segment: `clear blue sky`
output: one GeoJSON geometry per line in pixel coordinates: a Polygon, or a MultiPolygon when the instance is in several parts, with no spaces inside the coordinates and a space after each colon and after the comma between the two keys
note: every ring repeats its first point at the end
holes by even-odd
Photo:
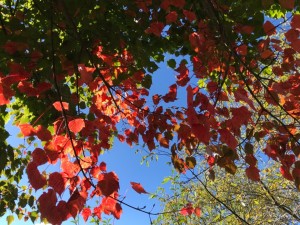
{"type": "MultiPolygon", "coordinates": [[[[125,143],[121,143],[116,141],[113,148],[100,157],[100,162],[104,160],[107,164],[107,171],[115,171],[119,177],[120,183],[120,189],[119,194],[127,197],[123,200],[127,203],[133,206],[142,208],[146,206],[145,210],[151,210],[155,213],[160,211],[160,207],[159,202],[149,198],[149,195],[136,193],[131,187],[130,182],[132,181],[141,183],[147,192],[154,193],[159,185],[160,187],[163,178],[171,174],[171,166],[167,165],[167,162],[170,162],[170,158],[166,158],[165,156],[160,156],[157,162],[155,160],[150,162],[150,166],[148,168],[145,164],[141,165],[142,156],[146,154],[135,153],[136,149],[148,151],[141,146],[134,146],[131,148],[125,143]]],[[[161,64],[159,70],[154,74],[151,94],[156,94],[156,93],[164,95],[168,92],[169,86],[175,82],[175,78],[176,72],[162,64],[161,64]]],[[[130,224],[145,225],[151,224],[148,215],[122,205],[123,211],[120,220],[113,219],[112,215],[113,224],[118,225],[128,225],[130,224]]],[[[16,137],[20,129],[9,126],[9,131],[12,136],[8,141],[15,143],[24,141],[22,140],[17,140],[16,137]]],[[[177,94],[180,99],[176,106],[185,106],[186,102],[185,95],[185,87],[177,94]]],[[[31,224],[33,223],[31,222],[18,221],[16,217],[12,225],[31,224]]],[[[6,225],[6,215],[0,219],[0,225],[6,225]]],[[[65,225],[75,224],[69,220],[63,223],[65,225]]],[[[82,220],[79,224],[85,224],[82,220]]]]}

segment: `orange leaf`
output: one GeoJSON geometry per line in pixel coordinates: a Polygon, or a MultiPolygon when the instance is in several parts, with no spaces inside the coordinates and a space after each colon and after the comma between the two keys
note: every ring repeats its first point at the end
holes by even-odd
{"type": "Polygon", "coordinates": [[[21,131],[21,133],[25,136],[23,137],[32,136],[35,134],[35,131],[33,127],[29,124],[22,124],[20,125],[19,126],[19,127],[21,131]]]}
{"type": "Polygon", "coordinates": [[[76,134],[77,133],[78,133],[85,127],[85,123],[83,119],[81,118],[77,118],[79,119],[76,119],[69,121],[68,125],[70,130],[71,131],[76,134]]]}
{"type": "MultiPolygon", "coordinates": [[[[61,105],[60,101],[57,101],[53,103],[54,108],[58,111],[63,111],[61,105]]],[[[69,110],[69,103],[63,102],[62,103],[64,110],[69,110]]]]}
{"type": "MultiPolygon", "coordinates": [[[[117,203],[115,199],[111,198],[105,198],[107,197],[103,198],[102,197],[102,201],[100,206],[104,213],[108,215],[111,214],[117,219],[119,219],[121,215],[122,211],[121,205],[118,203],[117,203]]],[[[113,197],[116,198],[116,196],[113,197]]]]}
{"type": "Polygon", "coordinates": [[[201,215],[201,209],[198,207],[197,206],[194,210],[194,214],[198,217],[202,216],[201,215]]]}
{"type": "Polygon", "coordinates": [[[84,208],[81,213],[82,216],[85,222],[86,222],[91,214],[91,209],[89,208],[84,208]]]}
{"type": "Polygon", "coordinates": [[[145,190],[140,183],[132,182],[130,182],[130,183],[132,187],[136,192],[140,194],[143,193],[147,194],[149,193],[145,191],[145,190]]]}

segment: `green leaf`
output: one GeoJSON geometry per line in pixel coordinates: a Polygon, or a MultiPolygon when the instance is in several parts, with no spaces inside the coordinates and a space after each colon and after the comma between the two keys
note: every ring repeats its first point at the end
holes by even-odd
{"type": "Polygon", "coordinates": [[[28,203],[29,206],[32,207],[34,203],[34,196],[31,195],[29,198],[28,203]]]}
{"type": "Polygon", "coordinates": [[[14,216],[12,215],[10,215],[6,217],[7,225],[13,224],[12,223],[14,220],[14,216]]]}
{"type": "Polygon", "coordinates": [[[36,211],[32,211],[29,215],[32,222],[34,223],[36,220],[38,216],[38,213],[36,211]]]}
{"type": "Polygon", "coordinates": [[[171,177],[165,177],[162,182],[162,184],[164,184],[170,181],[171,177]]]}
{"type": "Polygon", "coordinates": [[[152,76],[151,76],[147,74],[144,78],[141,84],[142,84],[143,87],[149,89],[151,87],[152,83],[152,76]]]}
{"type": "Polygon", "coordinates": [[[8,160],[7,159],[7,154],[5,150],[4,149],[0,149],[0,173],[3,169],[4,171],[4,169],[6,165],[8,160]]]}
{"type": "Polygon", "coordinates": [[[196,163],[196,159],[193,157],[186,157],[186,166],[187,164],[188,168],[193,169],[195,167],[196,163]]]}
{"type": "Polygon", "coordinates": [[[175,69],[176,67],[176,61],[173,59],[171,59],[167,61],[167,64],[170,68],[175,69]]]}

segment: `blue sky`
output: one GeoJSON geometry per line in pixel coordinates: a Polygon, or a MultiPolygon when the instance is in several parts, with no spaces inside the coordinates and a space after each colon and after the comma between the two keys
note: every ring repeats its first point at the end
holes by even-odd
{"type": "MultiPolygon", "coordinates": [[[[154,160],[151,161],[149,167],[145,163],[141,165],[142,156],[146,155],[148,151],[147,149],[142,147],[142,145],[130,147],[125,143],[121,143],[116,141],[112,149],[101,155],[99,160],[107,163],[107,171],[113,171],[118,175],[120,182],[120,189],[119,194],[123,197],[125,197],[124,202],[133,206],[143,208],[147,211],[151,211],[155,213],[160,211],[160,205],[158,201],[149,198],[149,195],[136,193],[131,187],[130,183],[131,181],[141,183],[147,192],[152,193],[156,191],[157,187],[161,185],[163,178],[171,174],[172,166],[168,165],[170,158],[163,156],[159,156],[158,161],[154,160]]],[[[169,68],[164,64],[160,64],[160,68],[153,76],[153,83],[150,94],[150,99],[152,94],[164,94],[168,93],[169,88],[175,81],[176,72],[169,68]]],[[[142,225],[150,224],[149,216],[148,215],[122,205],[123,213],[120,220],[113,219],[112,216],[107,218],[112,218],[112,224],[119,225],[137,224],[142,225]]],[[[8,129],[12,137],[8,141],[15,144],[25,142],[21,139],[16,139],[19,129],[11,127],[11,125],[8,125],[8,129]]],[[[180,101],[176,102],[176,106],[185,106],[186,102],[185,93],[186,93],[185,88],[178,89],[178,97],[180,101]]],[[[28,222],[20,221],[19,222],[15,215],[15,220],[12,225],[31,224],[33,223],[29,220],[28,222]]],[[[6,224],[6,215],[0,219],[0,224],[6,224]]],[[[71,219],[62,224],[66,225],[74,224],[71,219]]],[[[41,193],[37,192],[37,199],[41,193]]],[[[82,220],[79,224],[85,224],[82,220]]],[[[39,221],[35,224],[39,224],[39,221]]]]}

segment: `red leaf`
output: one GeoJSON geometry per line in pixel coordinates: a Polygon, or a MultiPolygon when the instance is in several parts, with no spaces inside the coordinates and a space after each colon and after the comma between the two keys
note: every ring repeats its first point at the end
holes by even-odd
{"type": "Polygon", "coordinates": [[[180,73],[180,74],[176,76],[177,80],[177,82],[176,80],[177,85],[181,86],[185,86],[188,82],[190,80],[189,75],[189,71],[184,62],[181,62],[179,66],[176,70],[176,71],[180,73]]]}
{"type": "Polygon", "coordinates": [[[294,179],[290,172],[288,167],[284,166],[281,166],[280,168],[280,172],[284,178],[288,179],[289,180],[293,181],[294,179]]]}
{"type": "Polygon", "coordinates": [[[38,200],[39,204],[39,208],[41,215],[42,218],[46,218],[50,223],[50,221],[52,222],[53,213],[52,213],[56,206],[57,198],[55,193],[53,189],[49,189],[48,192],[42,192],[44,193],[40,196],[38,200]]]}
{"type": "Polygon", "coordinates": [[[296,51],[299,53],[300,53],[300,39],[295,39],[297,40],[293,40],[291,43],[291,47],[296,51]]]}
{"type": "Polygon", "coordinates": [[[55,173],[51,173],[49,176],[48,182],[49,186],[53,188],[55,192],[59,194],[60,195],[62,194],[65,189],[65,180],[62,175],[58,172],[53,172],[55,173]]]}
{"type": "Polygon", "coordinates": [[[38,165],[34,162],[30,162],[27,166],[26,171],[29,181],[32,186],[35,190],[37,190],[41,188],[46,185],[46,178],[40,174],[39,170],[37,168],[38,165]]]}
{"type": "Polygon", "coordinates": [[[180,214],[184,216],[186,216],[191,215],[194,211],[194,209],[191,203],[188,203],[187,205],[180,210],[180,214]]]}
{"type": "Polygon", "coordinates": [[[83,208],[86,202],[86,197],[87,199],[86,193],[82,192],[79,192],[77,188],[72,194],[70,197],[70,198],[67,203],[67,205],[69,209],[70,214],[75,218],[77,215],[83,208]]]}
{"type": "Polygon", "coordinates": [[[113,213],[113,214],[116,219],[120,219],[120,217],[122,213],[122,208],[120,204],[118,203],[116,203],[114,212],[113,213]]]}
{"type": "Polygon", "coordinates": [[[130,183],[132,187],[136,192],[140,194],[143,193],[147,194],[149,193],[145,191],[145,190],[140,183],[132,182],[130,182],[130,183]]]}
{"type": "Polygon", "coordinates": [[[83,64],[78,64],[78,70],[81,76],[79,81],[80,85],[84,83],[89,84],[93,79],[93,74],[95,70],[95,68],[91,67],[87,67],[83,64]]]}
{"type": "Polygon", "coordinates": [[[33,162],[37,164],[37,166],[42,165],[48,162],[48,158],[45,151],[40,148],[36,148],[32,153],[31,155],[32,157],[33,162]]]}
{"type": "Polygon", "coordinates": [[[300,32],[298,30],[294,29],[291,29],[289,30],[284,34],[287,40],[287,41],[291,42],[298,39],[300,32]]]}
{"type": "Polygon", "coordinates": [[[201,209],[198,207],[197,206],[194,210],[194,214],[198,217],[202,216],[201,215],[201,209]]]}
{"type": "Polygon", "coordinates": [[[186,88],[187,92],[187,105],[188,107],[192,107],[193,105],[193,90],[191,86],[190,85],[186,88]]]}
{"type": "Polygon", "coordinates": [[[161,35],[161,33],[163,29],[166,26],[161,22],[153,22],[151,23],[149,28],[147,28],[145,32],[150,34],[154,34],[155,36],[160,37],[161,35]]]}
{"type": "Polygon", "coordinates": [[[177,85],[175,84],[171,85],[169,88],[169,92],[164,96],[162,98],[166,103],[175,101],[177,96],[177,85]]]}
{"type": "Polygon", "coordinates": [[[70,130],[71,131],[76,134],[77,133],[79,133],[85,126],[85,121],[81,118],[77,118],[79,119],[76,119],[69,121],[68,125],[70,130]]]}
{"type": "Polygon", "coordinates": [[[178,8],[183,8],[184,7],[186,3],[185,0],[171,0],[170,3],[172,5],[178,8]]]}
{"type": "Polygon", "coordinates": [[[193,134],[197,137],[200,142],[204,142],[202,143],[208,144],[208,143],[210,139],[209,127],[205,125],[199,124],[192,124],[191,126],[193,134]]]}
{"type": "Polygon", "coordinates": [[[35,131],[33,127],[29,124],[22,124],[20,125],[19,126],[20,130],[24,137],[31,136],[35,135],[35,131]]]}
{"type": "Polygon", "coordinates": [[[187,19],[191,22],[192,22],[197,19],[196,14],[194,12],[187,10],[183,10],[183,13],[187,19]]]}
{"type": "Polygon", "coordinates": [[[300,14],[295,14],[297,15],[294,15],[291,21],[291,26],[294,30],[295,29],[299,30],[300,28],[300,14]]]}
{"type": "Polygon", "coordinates": [[[274,52],[268,49],[267,49],[260,54],[260,55],[262,59],[265,59],[273,57],[274,53],[274,52]]]}
{"type": "Polygon", "coordinates": [[[267,145],[265,149],[263,150],[267,156],[268,156],[274,160],[277,160],[278,153],[277,152],[277,147],[273,145],[267,145]]]}
{"type": "Polygon", "coordinates": [[[264,32],[269,36],[275,34],[276,34],[276,28],[270,21],[266,21],[263,26],[264,32]]]}
{"type": "Polygon", "coordinates": [[[35,131],[38,138],[42,141],[48,141],[52,139],[52,137],[51,132],[43,127],[43,126],[40,125],[36,127],[35,131]]]}
{"type": "Polygon", "coordinates": [[[60,214],[62,221],[64,221],[71,217],[71,215],[68,208],[67,202],[66,202],[62,200],[58,203],[57,207],[56,207],[60,214]]]}
{"type": "Polygon", "coordinates": [[[282,7],[286,9],[289,9],[290,10],[294,8],[295,0],[279,0],[279,2],[281,6],[282,7]]]}
{"type": "Polygon", "coordinates": [[[256,157],[252,154],[247,154],[245,158],[245,162],[251,166],[255,166],[257,162],[257,161],[256,157]]]}
{"type": "Polygon", "coordinates": [[[251,166],[246,169],[246,174],[248,178],[254,181],[260,181],[260,178],[259,171],[255,166],[251,166]]]}
{"type": "Polygon", "coordinates": [[[238,143],[237,141],[230,131],[226,129],[220,129],[219,132],[220,134],[220,138],[221,142],[226,143],[228,146],[229,147],[233,150],[237,147],[238,143]]]}
{"type": "Polygon", "coordinates": [[[250,119],[252,114],[249,111],[247,107],[243,106],[242,106],[238,108],[231,108],[232,116],[233,114],[233,119],[234,123],[237,123],[239,127],[240,126],[243,124],[247,124],[250,119]]]}
{"type": "Polygon", "coordinates": [[[156,105],[158,104],[161,98],[158,94],[156,94],[152,96],[153,103],[156,105]]]}
{"type": "Polygon", "coordinates": [[[212,167],[215,163],[215,157],[213,156],[208,156],[207,159],[206,159],[210,167],[212,167]]]}
{"type": "Polygon", "coordinates": [[[238,54],[243,56],[247,55],[247,45],[244,44],[239,46],[236,48],[236,50],[238,54]]]}
{"type": "Polygon", "coordinates": [[[178,15],[176,11],[171,11],[166,17],[166,23],[169,24],[177,21],[177,19],[178,15]]]}
{"type": "Polygon", "coordinates": [[[89,208],[84,208],[81,213],[82,216],[85,222],[87,221],[91,214],[91,209],[89,208]]]}
{"type": "MultiPolygon", "coordinates": [[[[57,101],[53,103],[54,108],[58,111],[62,111],[62,109],[60,101],[57,101]]],[[[62,103],[64,110],[69,110],[69,103],[65,102],[62,102],[62,103]]]]}
{"type": "Polygon", "coordinates": [[[97,188],[98,186],[100,190],[102,195],[107,196],[111,195],[113,193],[118,191],[119,189],[119,180],[117,176],[114,172],[110,172],[108,173],[103,173],[99,175],[99,181],[97,185],[97,188]]]}
{"type": "Polygon", "coordinates": [[[105,162],[101,162],[100,165],[100,170],[105,172],[106,170],[106,163],[105,162]]]}

